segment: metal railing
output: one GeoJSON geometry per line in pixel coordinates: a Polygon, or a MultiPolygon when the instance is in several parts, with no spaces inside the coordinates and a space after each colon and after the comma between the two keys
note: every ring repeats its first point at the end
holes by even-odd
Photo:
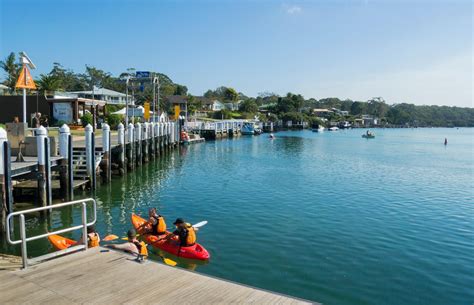
{"type": "Polygon", "coordinates": [[[97,216],[97,208],[95,199],[91,198],[87,198],[58,204],[54,205],[36,208],[10,213],[7,217],[6,222],[7,228],[7,240],[11,245],[21,244],[21,249],[23,268],[26,269],[29,263],[33,263],[38,262],[68,253],[84,249],[85,251],[87,248],[87,227],[91,225],[95,224],[97,216]],[[44,234],[28,237],[26,235],[25,214],[49,210],[48,211],[55,209],[74,205],[82,205],[82,221],[81,225],[71,227],[62,229],[52,232],[48,232],[44,234]],[[75,245],[68,248],[38,257],[30,259],[27,256],[27,242],[47,237],[52,235],[65,233],[76,230],[82,229],[82,236],[83,244],[79,245],[75,245]],[[16,240],[12,240],[11,238],[13,219],[14,216],[19,216],[20,239],[16,240]],[[91,222],[87,223],[87,203],[92,203],[93,211],[93,219],[91,222]]]}

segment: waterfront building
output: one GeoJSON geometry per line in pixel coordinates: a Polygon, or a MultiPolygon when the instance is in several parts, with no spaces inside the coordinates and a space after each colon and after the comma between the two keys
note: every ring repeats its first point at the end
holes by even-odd
{"type": "MultiPolygon", "coordinates": [[[[55,97],[81,98],[87,99],[91,99],[105,101],[107,104],[124,105],[126,104],[126,94],[105,88],[101,88],[94,86],[93,90],[80,91],[62,92],[55,92],[55,97]]],[[[133,97],[129,94],[129,104],[134,105],[134,101],[133,97]]]]}

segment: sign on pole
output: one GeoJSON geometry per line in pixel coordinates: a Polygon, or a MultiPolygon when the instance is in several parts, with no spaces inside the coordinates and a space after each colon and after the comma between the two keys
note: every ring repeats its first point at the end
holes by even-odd
{"type": "Polygon", "coordinates": [[[15,86],[16,88],[31,89],[36,89],[36,86],[31,75],[29,70],[28,67],[24,64],[21,71],[20,75],[17,81],[15,86]]]}
{"type": "Polygon", "coordinates": [[[149,102],[145,102],[144,105],[144,119],[148,121],[150,117],[150,104],[149,102]]]}
{"type": "Polygon", "coordinates": [[[152,74],[148,71],[137,71],[136,74],[136,78],[150,78],[150,74],[152,74]]]}
{"type": "Polygon", "coordinates": [[[175,120],[179,120],[178,119],[180,115],[180,107],[179,105],[175,105],[174,108],[174,116],[175,120]]]}

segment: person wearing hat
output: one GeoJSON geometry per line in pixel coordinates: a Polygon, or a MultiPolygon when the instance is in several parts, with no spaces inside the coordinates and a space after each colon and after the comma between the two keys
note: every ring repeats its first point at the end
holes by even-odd
{"type": "Polygon", "coordinates": [[[178,241],[180,245],[180,247],[186,247],[193,246],[196,242],[196,231],[198,231],[198,229],[193,227],[190,223],[186,223],[182,218],[177,218],[175,222],[173,223],[176,227],[176,230],[166,238],[171,239],[178,239],[178,241]]]}
{"type": "Polygon", "coordinates": [[[140,242],[136,237],[136,232],[134,229],[130,229],[127,233],[128,242],[121,244],[110,244],[106,246],[114,249],[121,250],[134,254],[140,255],[146,257],[148,256],[147,246],[144,242],[140,242]]]}

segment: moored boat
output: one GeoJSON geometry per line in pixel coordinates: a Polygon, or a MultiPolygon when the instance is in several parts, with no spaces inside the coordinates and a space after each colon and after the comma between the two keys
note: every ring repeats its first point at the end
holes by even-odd
{"type": "Polygon", "coordinates": [[[159,237],[155,235],[149,234],[146,233],[147,229],[147,221],[143,218],[135,214],[132,214],[131,219],[133,227],[136,229],[137,233],[139,233],[145,242],[156,248],[160,249],[171,254],[181,257],[190,259],[203,260],[208,260],[210,256],[209,252],[202,246],[198,243],[188,247],[184,247],[180,246],[175,240],[164,240],[171,233],[167,231],[165,235],[159,237]]]}
{"type": "Polygon", "coordinates": [[[254,123],[250,122],[244,122],[242,127],[241,130],[241,134],[244,135],[253,135],[255,134],[255,130],[254,123]]]}

